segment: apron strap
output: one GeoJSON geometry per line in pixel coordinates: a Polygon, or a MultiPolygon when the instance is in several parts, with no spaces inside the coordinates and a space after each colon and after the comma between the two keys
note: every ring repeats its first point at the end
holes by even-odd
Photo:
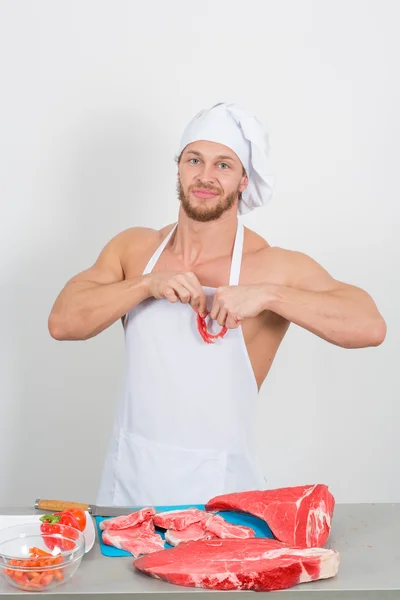
{"type": "Polygon", "coordinates": [[[166,237],[158,248],[150,259],[143,272],[143,275],[150,274],[153,269],[160,256],[170,239],[176,228],[178,224],[177,222],[169,234],[166,237]]]}
{"type": "Polygon", "coordinates": [[[237,229],[234,246],[232,257],[230,274],[229,285],[232,286],[239,284],[242,257],[244,234],[244,227],[242,223],[238,221],[237,229]]]}

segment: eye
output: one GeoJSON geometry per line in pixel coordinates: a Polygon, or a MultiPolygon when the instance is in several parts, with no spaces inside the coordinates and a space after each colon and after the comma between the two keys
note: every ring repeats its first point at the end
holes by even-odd
{"type": "Polygon", "coordinates": [[[196,164],[191,161],[198,161],[199,163],[199,159],[195,158],[191,158],[193,159],[189,159],[189,162],[192,164],[196,164]]]}
{"type": "MultiPolygon", "coordinates": [[[[220,163],[219,167],[220,166],[222,166],[222,165],[227,168],[229,169],[230,168],[229,165],[228,165],[225,163],[220,163]]],[[[222,170],[226,170],[224,169],[226,168],[222,169],[222,170]]]]}

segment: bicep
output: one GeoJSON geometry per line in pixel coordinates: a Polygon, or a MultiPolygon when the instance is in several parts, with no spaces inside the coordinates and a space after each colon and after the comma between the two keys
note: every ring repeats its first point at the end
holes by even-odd
{"type": "Polygon", "coordinates": [[[149,228],[139,227],[133,227],[125,230],[118,234],[105,245],[94,264],[71,278],[66,285],[70,285],[78,283],[90,285],[91,284],[110,284],[119,282],[125,279],[124,265],[127,261],[125,257],[129,256],[129,264],[133,268],[145,248],[158,240],[157,236],[157,232],[149,228]]]}
{"type": "Polygon", "coordinates": [[[120,252],[116,240],[111,240],[102,250],[99,255],[94,264],[88,268],[75,275],[67,282],[66,287],[77,286],[74,284],[80,284],[80,288],[86,284],[90,287],[92,285],[103,285],[115,283],[124,280],[124,273],[121,263],[120,252]]]}
{"type": "Polygon", "coordinates": [[[300,252],[291,252],[289,260],[290,262],[290,274],[291,286],[302,290],[318,292],[338,291],[351,286],[335,279],[329,273],[329,272],[316,261],[307,255],[300,252]]]}

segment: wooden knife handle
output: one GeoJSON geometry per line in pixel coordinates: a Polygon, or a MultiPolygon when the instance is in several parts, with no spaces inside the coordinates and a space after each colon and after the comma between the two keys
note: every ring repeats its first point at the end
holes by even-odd
{"type": "Polygon", "coordinates": [[[59,512],[73,508],[79,508],[85,511],[88,511],[90,505],[81,503],[67,501],[57,500],[41,499],[37,499],[35,503],[35,508],[39,510],[50,511],[55,511],[59,512]]]}

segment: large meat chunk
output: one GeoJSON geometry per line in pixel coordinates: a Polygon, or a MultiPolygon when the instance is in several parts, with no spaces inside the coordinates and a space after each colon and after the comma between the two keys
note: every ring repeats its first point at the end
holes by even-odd
{"type": "Polygon", "coordinates": [[[118,530],[130,528],[142,523],[147,520],[151,520],[156,513],[155,508],[143,508],[128,515],[116,517],[110,519],[106,519],[100,522],[100,530],[118,530]]]}
{"type": "Polygon", "coordinates": [[[102,532],[102,538],[104,543],[126,551],[137,557],[143,554],[148,554],[159,551],[164,548],[164,541],[160,535],[155,532],[154,526],[152,521],[146,521],[134,527],[119,530],[107,529],[102,532]]]}
{"type": "Polygon", "coordinates": [[[325,484],[280,488],[275,490],[239,492],[218,496],[210,500],[206,506],[206,510],[212,511],[223,510],[230,510],[246,512],[265,520],[277,539],[291,545],[305,547],[323,547],[328,539],[335,502],[334,498],[325,484]]]}
{"type": "Polygon", "coordinates": [[[135,560],[134,567],[150,576],[164,580],[177,585],[223,590],[235,589],[240,590],[268,591],[288,588],[297,584],[335,576],[338,570],[339,554],[333,550],[314,548],[300,548],[290,547],[275,540],[263,538],[252,538],[244,540],[232,539],[189,542],[168,550],[164,550],[135,560]]]}

